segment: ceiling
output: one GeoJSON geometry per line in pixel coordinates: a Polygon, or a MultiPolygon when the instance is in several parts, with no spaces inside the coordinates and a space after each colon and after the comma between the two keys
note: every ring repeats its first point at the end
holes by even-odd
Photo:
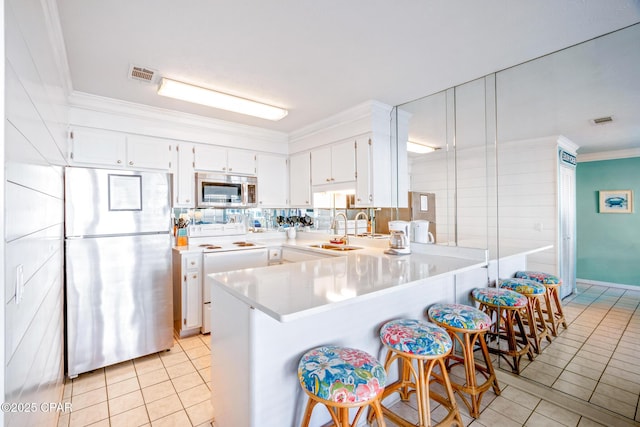
{"type": "Polygon", "coordinates": [[[85,0],[57,0],[73,90],[96,95],[289,133],[368,100],[375,100],[391,105],[401,104],[558,50],[640,21],[640,0],[558,1],[515,2],[508,0],[443,2],[434,0],[416,1],[361,0],[339,1],[282,0],[277,2],[192,0],[186,3],[164,0],[109,1],[85,0]],[[157,70],[160,75],[287,108],[290,115],[279,121],[273,122],[169,99],[156,95],[157,86],[128,79],[128,69],[133,64],[157,70]]]}

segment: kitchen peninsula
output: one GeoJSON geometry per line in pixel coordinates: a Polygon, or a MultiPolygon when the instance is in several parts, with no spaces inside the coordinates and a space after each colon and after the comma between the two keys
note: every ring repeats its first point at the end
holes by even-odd
{"type": "MultiPolygon", "coordinates": [[[[460,257],[417,253],[401,256],[386,255],[381,248],[362,248],[341,256],[215,274],[208,276],[206,286],[211,286],[212,300],[212,395],[216,425],[221,427],[238,426],[299,426],[306,398],[298,383],[297,366],[302,354],[313,347],[330,344],[356,347],[381,358],[381,347],[378,337],[379,327],[388,320],[403,317],[421,318],[429,305],[439,302],[466,302],[466,296],[471,288],[487,285],[486,252],[480,249],[475,257],[460,257]]],[[[313,414],[311,425],[322,425],[328,421],[328,412],[318,409],[313,414]]],[[[436,248],[430,245],[435,250],[455,252],[458,248],[436,248]]],[[[299,239],[295,245],[303,246],[299,239]]]]}

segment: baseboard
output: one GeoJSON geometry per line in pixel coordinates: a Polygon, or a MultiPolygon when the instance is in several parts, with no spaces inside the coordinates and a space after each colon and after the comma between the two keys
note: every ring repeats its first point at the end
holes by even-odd
{"type": "Polygon", "coordinates": [[[607,287],[623,289],[640,291],[640,285],[635,285],[621,284],[609,282],[581,279],[577,278],[576,282],[592,285],[607,287]]]}

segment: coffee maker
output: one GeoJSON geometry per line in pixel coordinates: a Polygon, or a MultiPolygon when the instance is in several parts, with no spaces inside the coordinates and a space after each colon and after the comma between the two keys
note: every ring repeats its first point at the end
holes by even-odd
{"type": "Polygon", "coordinates": [[[386,254],[399,255],[410,254],[410,240],[409,236],[410,228],[410,223],[407,221],[389,221],[388,225],[390,236],[389,248],[385,252],[386,254]]]}

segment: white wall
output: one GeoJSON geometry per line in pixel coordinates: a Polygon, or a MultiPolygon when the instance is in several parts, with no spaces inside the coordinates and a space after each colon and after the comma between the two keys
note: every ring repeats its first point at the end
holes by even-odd
{"type": "MultiPolygon", "coordinates": [[[[62,401],[64,349],[63,306],[63,174],[66,115],[64,83],[49,34],[52,23],[50,5],[38,0],[8,0],[5,4],[5,131],[5,205],[3,211],[5,228],[4,237],[4,317],[5,321],[4,358],[4,402],[58,402],[62,401]],[[23,286],[21,298],[15,293],[19,267],[22,268],[23,286]]],[[[55,425],[59,413],[38,410],[31,413],[6,413],[4,425],[55,425]]]]}

